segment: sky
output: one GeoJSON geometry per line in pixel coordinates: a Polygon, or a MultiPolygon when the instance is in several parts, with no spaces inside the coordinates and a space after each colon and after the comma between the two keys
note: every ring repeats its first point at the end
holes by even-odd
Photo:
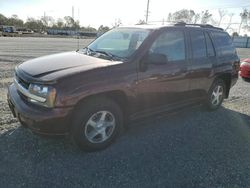
{"type": "MultiPolygon", "coordinates": [[[[147,0],[66,0],[68,1],[62,0],[0,0],[0,13],[8,17],[14,14],[18,15],[21,19],[25,20],[29,17],[40,18],[45,15],[54,17],[55,19],[66,16],[72,16],[72,5],[74,8],[74,16],[75,20],[79,20],[81,26],[91,26],[97,28],[101,25],[113,26],[115,22],[120,19],[124,25],[136,24],[140,20],[145,20],[145,15],[147,3],[147,0]]],[[[230,13],[234,13],[233,22],[239,22],[240,20],[239,14],[244,7],[250,9],[250,0],[171,0],[173,1],[165,0],[150,0],[150,4],[149,11],[150,9],[149,22],[158,21],[162,21],[163,19],[167,19],[168,13],[183,9],[191,9],[198,13],[204,10],[208,10],[213,14],[215,19],[218,19],[218,8],[225,9],[230,13]]],[[[222,22],[228,22],[228,18],[226,16],[222,22]]]]}

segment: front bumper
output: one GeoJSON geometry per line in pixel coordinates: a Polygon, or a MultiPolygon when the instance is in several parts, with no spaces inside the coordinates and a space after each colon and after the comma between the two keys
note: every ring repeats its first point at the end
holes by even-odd
{"type": "Polygon", "coordinates": [[[17,90],[14,84],[11,84],[8,90],[7,98],[9,106],[13,114],[20,122],[24,126],[30,129],[34,132],[41,134],[50,135],[64,135],[69,132],[71,112],[72,112],[72,107],[58,108],[47,108],[36,105],[29,102],[20,95],[17,90]]]}

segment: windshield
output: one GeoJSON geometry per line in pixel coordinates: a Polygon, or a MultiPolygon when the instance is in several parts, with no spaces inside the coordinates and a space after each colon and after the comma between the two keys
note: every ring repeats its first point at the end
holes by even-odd
{"type": "Polygon", "coordinates": [[[121,28],[117,28],[119,29],[114,29],[104,34],[98,38],[92,43],[88,46],[88,50],[89,49],[93,52],[101,52],[106,54],[110,54],[113,56],[123,58],[127,58],[131,56],[138,48],[149,34],[149,30],[141,29],[121,28]]]}

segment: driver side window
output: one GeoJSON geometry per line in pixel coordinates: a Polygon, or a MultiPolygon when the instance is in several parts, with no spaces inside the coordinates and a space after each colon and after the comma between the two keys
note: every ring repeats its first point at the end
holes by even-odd
{"type": "Polygon", "coordinates": [[[153,53],[165,55],[168,61],[169,62],[176,61],[185,60],[186,55],[185,54],[185,42],[184,33],[181,31],[167,31],[163,33],[154,41],[154,42],[149,51],[151,52],[149,53],[153,53]]]}

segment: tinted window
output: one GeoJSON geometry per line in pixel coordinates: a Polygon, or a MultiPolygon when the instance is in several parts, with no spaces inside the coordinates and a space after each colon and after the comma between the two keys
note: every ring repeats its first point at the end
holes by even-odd
{"type": "Polygon", "coordinates": [[[232,40],[228,34],[224,32],[212,32],[212,34],[214,41],[215,41],[217,50],[220,52],[220,55],[226,55],[235,53],[235,50],[232,43],[232,40]]]}
{"type": "Polygon", "coordinates": [[[181,31],[169,31],[162,33],[155,41],[150,50],[151,53],[157,53],[165,55],[167,57],[168,61],[173,61],[184,60],[185,58],[185,46],[184,33],[181,31]]]}
{"type": "Polygon", "coordinates": [[[207,54],[209,57],[214,56],[215,56],[215,53],[214,48],[210,37],[206,32],[205,35],[207,47],[207,54]]]}
{"type": "Polygon", "coordinates": [[[193,58],[201,58],[206,57],[206,43],[204,35],[205,34],[201,31],[193,31],[191,32],[190,32],[192,48],[193,50],[193,58]]]}

